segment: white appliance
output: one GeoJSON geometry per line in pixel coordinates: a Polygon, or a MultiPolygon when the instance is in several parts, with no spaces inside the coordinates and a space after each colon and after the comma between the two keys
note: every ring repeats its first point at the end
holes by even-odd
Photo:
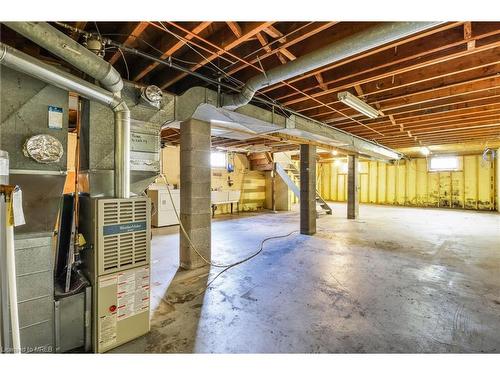
{"type": "Polygon", "coordinates": [[[172,197],[171,201],[166,185],[154,184],[148,188],[148,195],[152,202],[152,225],[155,227],[160,227],[174,225],[178,225],[178,220],[174,210],[174,206],[172,205],[172,201],[173,200],[177,212],[180,212],[180,190],[171,188],[170,190],[172,197]]]}

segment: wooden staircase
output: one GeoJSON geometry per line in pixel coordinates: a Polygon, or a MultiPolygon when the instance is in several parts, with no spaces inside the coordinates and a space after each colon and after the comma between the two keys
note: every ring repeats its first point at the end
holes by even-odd
{"type": "MultiPolygon", "coordinates": [[[[298,181],[300,181],[300,172],[292,161],[292,160],[288,158],[284,161],[274,163],[273,156],[270,152],[259,152],[257,153],[253,153],[249,155],[250,167],[251,170],[260,171],[272,171],[276,168],[276,172],[298,198],[300,198],[300,188],[289,175],[289,172],[298,181]]],[[[320,209],[321,210],[317,210],[318,216],[321,212],[332,216],[332,209],[320,195],[316,189],[316,202],[320,209]]]]}
{"type": "Polygon", "coordinates": [[[251,170],[258,171],[272,171],[273,169],[273,158],[271,153],[269,152],[257,152],[249,155],[250,167],[251,170]]]}
{"type": "MultiPolygon", "coordinates": [[[[293,180],[288,173],[290,173],[295,177],[297,181],[300,181],[300,172],[293,162],[289,160],[285,162],[276,162],[276,171],[277,173],[298,198],[300,198],[300,188],[293,180]]],[[[328,215],[332,215],[332,209],[321,196],[316,189],[316,201],[317,205],[321,208],[321,211],[316,210],[318,215],[322,212],[328,215]]]]}

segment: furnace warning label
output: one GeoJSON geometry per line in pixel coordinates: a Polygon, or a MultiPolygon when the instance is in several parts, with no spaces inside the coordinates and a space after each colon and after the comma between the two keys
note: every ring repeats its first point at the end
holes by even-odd
{"type": "Polygon", "coordinates": [[[112,345],[116,343],[117,335],[117,313],[112,313],[111,315],[107,315],[99,317],[99,331],[98,329],[99,335],[98,340],[100,346],[105,347],[112,345]]]}
{"type": "Polygon", "coordinates": [[[130,317],[145,311],[149,310],[149,292],[150,288],[149,271],[149,267],[145,267],[135,270],[125,271],[118,274],[117,283],[117,303],[118,307],[117,312],[117,318],[119,321],[130,317]]]}
{"type": "Polygon", "coordinates": [[[99,287],[101,288],[105,288],[117,284],[117,277],[115,276],[107,276],[99,278],[99,287]]]}

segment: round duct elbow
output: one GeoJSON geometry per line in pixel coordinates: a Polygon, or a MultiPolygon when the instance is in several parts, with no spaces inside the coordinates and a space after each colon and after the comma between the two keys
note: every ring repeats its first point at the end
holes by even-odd
{"type": "Polygon", "coordinates": [[[234,110],[247,104],[251,101],[257,90],[253,89],[249,84],[245,85],[240,93],[231,95],[224,95],[222,107],[230,110],[234,110]]]}
{"type": "Polygon", "coordinates": [[[119,73],[110,65],[107,73],[103,78],[99,80],[102,86],[103,86],[110,91],[116,93],[120,93],[123,88],[123,81],[119,73]]]}

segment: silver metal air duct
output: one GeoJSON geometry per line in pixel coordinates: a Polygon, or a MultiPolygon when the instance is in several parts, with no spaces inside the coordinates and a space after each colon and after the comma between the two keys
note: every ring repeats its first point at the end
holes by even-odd
{"type": "Polygon", "coordinates": [[[114,94],[102,88],[52,66],[44,63],[28,55],[0,42],[0,64],[4,65],[10,68],[34,77],[48,83],[68,91],[75,92],[88,99],[96,101],[109,107],[114,113],[114,125],[115,129],[114,146],[115,175],[114,180],[115,197],[120,198],[130,198],[130,112],[125,102],[120,98],[119,94],[114,94]]]}
{"type": "Polygon", "coordinates": [[[118,94],[123,88],[123,82],[121,77],[117,70],[110,64],[77,42],[47,23],[45,22],[2,22],[8,27],[39,45],[48,51],[56,55],[90,76],[98,80],[105,89],[118,94]]]}
{"type": "Polygon", "coordinates": [[[423,31],[441,24],[443,22],[390,22],[380,24],[332,43],[324,47],[305,55],[285,64],[272,69],[264,73],[254,77],[247,81],[240,94],[225,95],[223,101],[223,107],[230,109],[235,109],[240,107],[249,103],[257,91],[263,88],[322,67],[352,56],[400,39],[423,31]]]}

